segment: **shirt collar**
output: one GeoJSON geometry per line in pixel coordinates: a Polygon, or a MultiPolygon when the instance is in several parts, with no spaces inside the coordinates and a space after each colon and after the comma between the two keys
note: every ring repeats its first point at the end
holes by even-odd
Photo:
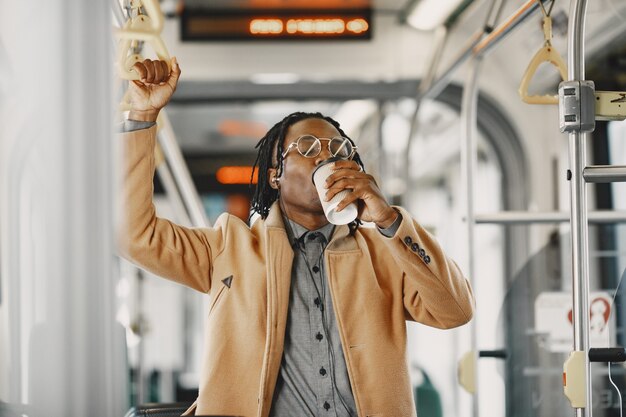
{"type": "Polygon", "coordinates": [[[291,241],[297,239],[305,243],[308,241],[307,236],[323,236],[325,242],[329,242],[335,227],[335,225],[329,223],[322,227],[318,229],[310,231],[308,229],[301,225],[284,216],[283,219],[286,224],[288,222],[290,227],[286,228],[291,241]],[[296,236],[292,236],[292,231],[293,233],[296,236]]]}

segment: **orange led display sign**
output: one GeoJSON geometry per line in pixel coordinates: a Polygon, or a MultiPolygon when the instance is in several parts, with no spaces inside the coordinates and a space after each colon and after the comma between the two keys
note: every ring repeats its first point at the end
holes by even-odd
{"type": "MultiPolygon", "coordinates": [[[[219,183],[224,184],[250,184],[251,179],[252,175],[253,167],[249,166],[223,166],[217,170],[216,174],[216,178],[219,183]]],[[[252,184],[256,184],[258,181],[258,171],[255,171],[254,179],[252,177],[252,184]]]]}
{"type": "Polygon", "coordinates": [[[299,10],[290,12],[282,10],[266,11],[227,11],[191,10],[185,9],[182,16],[182,40],[251,40],[255,39],[266,40],[302,40],[347,39],[362,40],[371,39],[371,10],[347,10],[321,11],[317,10],[307,11],[299,10]]]}
{"type": "Polygon", "coordinates": [[[249,26],[250,35],[280,35],[285,33],[289,34],[314,35],[329,35],[342,34],[346,32],[357,35],[365,32],[369,29],[369,25],[365,19],[361,18],[356,18],[347,20],[342,18],[326,19],[316,19],[312,18],[306,19],[289,19],[285,21],[277,18],[271,18],[267,19],[251,19],[249,26]]]}

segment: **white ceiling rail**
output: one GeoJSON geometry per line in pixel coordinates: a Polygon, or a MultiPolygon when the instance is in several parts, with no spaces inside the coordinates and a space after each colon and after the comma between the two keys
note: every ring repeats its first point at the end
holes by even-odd
{"type": "MultiPolygon", "coordinates": [[[[474,217],[476,224],[525,225],[540,224],[561,223],[570,222],[570,212],[538,212],[516,211],[504,211],[495,213],[486,213],[476,214],[474,217]]],[[[588,213],[588,219],[589,223],[598,224],[609,224],[626,223],[626,211],[592,211],[588,213]]]]}
{"type": "MultiPolygon", "coordinates": [[[[522,6],[504,20],[501,24],[494,28],[487,25],[471,36],[467,45],[460,50],[457,56],[453,61],[429,87],[420,92],[419,99],[428,98],[434,98],[440,94],[449,83],[454,72],[466,61],[472,56],[484,54],[503,40],[506,36],[523,22],[535,13],[539,8],[539,4],[537,0],[527,0],[522,6]]],[[[539,0],[547,4],[551,0],[539,0]]]]}
{"type": "Polygon", "coordinates": [[[586,182],[591,183],[603,183],[622,182],[626,182],[626,166],[608,165],[599,165],[597,166],[586,166],[583,171],[583,176],[586,182]]]}

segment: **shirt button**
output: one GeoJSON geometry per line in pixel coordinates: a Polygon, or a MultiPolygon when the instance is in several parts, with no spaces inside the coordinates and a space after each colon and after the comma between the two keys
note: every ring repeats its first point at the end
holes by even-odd
{"type": "Polygon", "coordinates": [[[320,300],[319,296],[318,298],[317,296],[314,300],[314,304],[317,306],[319,306],[321,301],[320,300]]]}
{"type": "Polygon", "coordinates": [[[319,331],[316,336],[316,338],[319,342],[320,341],[323,339],[323,336],[319,331]]]}
{"type": "Polygon", "coordinates": [[[320,268],[317,266],[313,266],[312,270],[316,273],[320,271],[320,268]]]}
{"type": "Polygon", "coordinates": [[[312,233],[308,235],[308,239],[311,240],[312,240],[316,239],[317,235],[317,233],[312,233]]]}
{"type": "Polygon", "coordinates": [[[320,375],[324,376],[328,373],[327,372],[324,367],[322,367],[319,372],[320,374],[320,375]]]}
{"type": "Polygon", "coordinates": [[[327,412],[330,408],[330,405],[326,400],[323,405],[324,408],[327,412]]]}

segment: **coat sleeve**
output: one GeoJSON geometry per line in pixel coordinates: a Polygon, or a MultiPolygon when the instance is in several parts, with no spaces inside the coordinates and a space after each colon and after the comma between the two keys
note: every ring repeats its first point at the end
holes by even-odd
{"type": "Polygon", "coordinates": [[[153,178],[155,170],[155,155],[156,127],[149,128],[120,134],[119,157],[121,172],[120,196],[118,200],[117,231],[118,250],[122,256],[155,274],[167,278],[205,293],[210,291],[210,280],[213,261],[223,251],[228,215],[221,216],[214,228],[205,229],[187,228],[175,224],[168,220],[157,217],[153,200],[153,178]]]}
{"type": "Polygon", "coordinates": [[[394,236],[387,238],[383,238],[397,264],[403,272],[403,302],[407,318],[431,326],[441,328],[453,328],[469,322],[473,316],[474,306],[474,300],[470,284],[454,261],[448,258],[434,237],[415,221],[407,211],[400,207],[394,207],[402,214],[402,221],[394,236]]]}

